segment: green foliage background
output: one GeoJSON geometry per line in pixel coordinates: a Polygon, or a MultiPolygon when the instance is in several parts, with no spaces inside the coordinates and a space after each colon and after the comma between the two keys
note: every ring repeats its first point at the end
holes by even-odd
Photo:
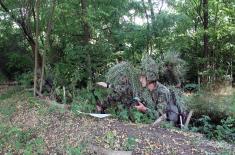
{"type": "MultiPolygon", "coordinates": [[[[44,54],[46,59],[46,78],[52,79],[53,83],[53,93],[63,103],[63,87],[66,87],[66,103],[72,103],[74,109],[80,109],[90,111],[94,110],[95,100],[90,90],[95,87],[94,84],[98,81],[104,81],[107,70],[119,62],[124,61],[130,62],[134,67],[139,66],[143,55],[148,54],[152,55],[157,62],[161,65],[161,56],[167,55],[169,51],[177,52],[182,60],[187,66],[184,76],[185,82],[187,86],[194,89],[198,86],[198,79],[206,85],[220,82],[226,80],[230,82],[235,73],[234,61],[235,59],[235,27],[234,22],[235,10],[234,12],[235,1],[231,0],[212,0],[208,1],[208,29],[205,29],[203,15],[204,8],[200,0],[189,0],[185,1],[173,0],[164,1],[165,8],[161,8],[161,2],[154,0],[151,6],[150,1],[128,0],[82,0],[88,4],[83,10],[81,1],[73,0],[58,0],[55,4],[55,10],[52,20],[52,29],[49,41],[49,48],[45,49],[46,39],[47,23],[52,4],[52,0],[41,0],[40,6],[39,39],[39,53],[44,54]],[[204,56],[204,35],[208,33],[208,45],[209,53],[207,57],[204,56]],[[136,19],[141,19],[142,23],[138,23],[136,19]]],[[[25,29],[35,40],[35,21],[34,17],[35,5],[35,0],[30,1],[26,0],[13,0],[9,1],[1,1],[9,11],[8,13],[1,5],[0,8],[0,83],[9,80],[17,80],[25,86],[30,87],[33,75],[34,54],[33,54],[30,43],[25,36],[25,29]],[[26,25],[24,30],[17,22],[19,20],[26,25]],[[12,18],[14,16],[16,20],[12,18]]],[[[234,115],[234,101],[227,101],[232,98],[230,97],[217,100],[204,92],[190,98],[191,108],[197,109],[196,111],[198,118],[204,123],[216,120],[217,126],[212,126],[220,140],[221,136],[221,132],[228,131],[234,115]],[[224,114],[220,117],[214,116],[215,111],[224,114]],[[205,95],[209,96],[210,100],[206,100],[205,95]],[[201,117],[206,114],[209,117],[201,117]],[[221,104],[226,106],[221,108],[221,104]],[[230,120],[228,116],[232,116],[230,120]]],[[[141,114],[135,113],[138,122],[145,119],[141,114]]],[[[122,115],[127,120],[126,111],[119,107],[122,115]]],[[[210,126],[208,130],[212,130],[210,126]]]]}

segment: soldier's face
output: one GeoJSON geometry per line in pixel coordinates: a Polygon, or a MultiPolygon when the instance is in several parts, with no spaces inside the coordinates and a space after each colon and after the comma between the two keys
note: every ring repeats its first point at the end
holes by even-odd
{"type": "Polygon", "coordinates": [[[146,87],[147,81],[145,76],[140,76],[139,80],[140,80],[142,87],[146,87]]]}
{"type": "Polygon", "coordinates": [[[147,87],[149,90],[149,91],[153,91],[155,88],[155,84],[153,83],[149,83],[148,82],[147,87]]]}
{"type": "Polygon", "coordinates": [[[166,66],[168,70],[172,70],[173,68],[173,66],[172,65],[168,65],[166,66]]]}

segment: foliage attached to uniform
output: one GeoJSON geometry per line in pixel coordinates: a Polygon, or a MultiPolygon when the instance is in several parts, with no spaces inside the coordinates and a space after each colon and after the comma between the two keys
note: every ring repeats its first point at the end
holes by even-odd
{"type": "Polygon", "coordinates": [[[183,59],[180,58],[180,53],[173,51],[167,51],[157,58],[156,60],[159,65],[159,73],[162,77],[164,75],[166,71],[166,67],[167,65],[171,65],[172,67],[173,75],[174,75],[178,78],[182,80],[184,79],[185,75],[187,70],[186,63],[183,59]]]}
{"type": "Polygon", "coordinates": [[[142,74],[146,75],[148,80],[157,80],[158,78],[158,76],[159,68],[157,64],[149,55],[145,54],[142,59],[141,64],[142,74]]]}
{"type": "Polygon", "coordinates": [[[115,87],[119,85],[122,85],[125,80],[129,80],[128,81],[131,86],[131,88],[133,92],[133,98],[136,94],[137,96],[140,89],[140,85],[138,79],[138,71],[133,65],[128,62],[122,62],[115,65],[109,69],[106,75],[107,82],[114,86],[115,87]]]}

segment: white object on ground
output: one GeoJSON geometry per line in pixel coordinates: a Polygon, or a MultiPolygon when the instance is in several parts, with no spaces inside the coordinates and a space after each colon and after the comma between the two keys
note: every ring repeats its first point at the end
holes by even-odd
{"type": "Polygon", "coordinates": [[[110,114],[104,114],[90,113],[85,113],[77,110],[77,112],[83,114],[93,116],[91,117],[104,118],[112,115],[110,114]]]}
{"type": "Polygon", "coordinates": [[[99,86],[106,88],[108,87],[108,84],[104,82],[97,82],[96,84],[99,86]]]}

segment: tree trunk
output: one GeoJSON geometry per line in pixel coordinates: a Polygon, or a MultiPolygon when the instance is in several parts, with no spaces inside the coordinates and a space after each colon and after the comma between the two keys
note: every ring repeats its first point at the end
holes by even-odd
{"type": "Polygon", "coordinates": [[[147,22],[147,53],[149,53],[149,49],[150,37],[150,29],[149,18],[147,12],[146,6],[145,5],[144,0],[142,0],[142,4],[144,9],[147,22]]]}
{"type": "MultiPolygon", "coordinates": [[[[87,13],[88,1],[86,0],[81,0],[82,15],[83,25],[83,42],[82,42],[84,47],[86,48],[89,43],[91,37],[90,28],[86,18],[87,18],[87,13]]],[[[91,88],[92,82],[92,75],[91,60],[90,49],[88,49],[87,52],[87,64],[88,68],[87,66],[88,80],[88,88],[91,88]]]]}
{"type": "Polygon", "coordinates": [[[203,0],[203,22],[204,34],[203,38],[204,42],[204,48],[203,52],[205,57],[208,58],[209,58],[210,54],[209,56],[209,41],[208,37],[209,39],[208,32],[208,0],[203,0]]]}
{"type": "MultiPolygon", "coordinates": [[[[25,38],[28,42],[31,47],[32,51],[32,54],[35,59],[35,48],[36,44],[34,39],[33,36],[31,29],[31,23],[29,22],[25,22],[24,18],[23,17],[22,18],[23,14],[22,12],[19,12],[20,18],[17,18],[7,7],[4,3],[3,0],[0,0],[0,5],[3,9],[13,20],[21,29],[25,38]]],[[[37,57],[37,64],[38,68],[41,68],[42,64],[42,57],[38,52],[37,57]]],[[[33,10],[28,10],[29,12],[33,10]]],[[[33,5],[32,7],[34,7],[33,5]]],[[[29,18],[31,18],[30,16],[29,18]]]]}
{"type": "Polygon", "coordinates": [[[36,96],[37,88],[37,75],[38,71],[37,73],[38,65],[38,51],[39,47],[38,45],[39,29],[39,10],[40,0],[37,0],[36,3],[36,36],[35,49],[35,53],[34,51],[35,55],[35,61],[34,76],[34,96],[36,96]]]}
{"type": "Polygon", "coordinates": [[[50,14],[49,13],[49,18],[47,22],[46,32],[45,43],[45,52],[43,53],[42,66],[42,70],[40,82],[40,88],[39,92],[42,93],[42,90],[44,78],[45,73],[46,59],[46,54],[49,50],[50,52],[50,45],[49,43],[50,37],[52,26],[52,21],[54,13],[56,2],[56,0],[53,0],[52,4],[52,8],[50,14]]]}
{"type": "Polygon", "coordinates": [[[155,20],[155,16],[153,6],[152,0],[148,0],[148,4],[149,2],[151,17],[150,15],[151,18],[152,26],[152,28],[155,20]]]}
{"type": "Polygon", "coordinates": [[[149,5],[150,9],[150,11],[151,15],[150,13],[151,21],[151,32],[150,39],[151,37],[150,42],[150,54],[152,54],[153,50],[153,45],[152,40],[153,42],[153,37],[156,37],[156,34],[154,30],[155,16],[153,6],[152,0],[148,0],[149,5]]]}
{"type": "MultiPolygon", "coordinates": [[[[203,65],[205,65],[204,67],[205,69],[209,69],[210,67],[210,62],[209,47],[209,41],[208,37],[209,39],[208,32],[208,0],[203,0],[203,26],[204,30],[203,43],[204,41],[203,54],[204,58],[206,58],[206,63],[203,65]]],[[[206,82],[210,82],[211,77],[209,76],[211,75],[206,75],[205,78],[206,82]]]]}

